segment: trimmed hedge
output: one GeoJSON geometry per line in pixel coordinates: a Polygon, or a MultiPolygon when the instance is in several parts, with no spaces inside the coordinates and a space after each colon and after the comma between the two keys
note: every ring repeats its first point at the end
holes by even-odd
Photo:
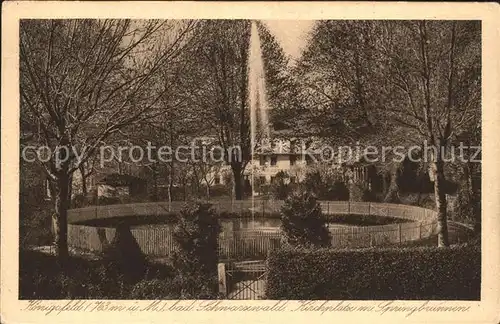
{"type": "Polygon", "coordinates": [[[272,252],[268,259],[269,274],[267,279],[266,296],[269,299],[306,300],[310,299],[333,300],[391,300],[395,299],[410,300],[479,300],[481,281],[481,249],[479,244],[468,243],[447,248],[439,248],[435,247],[344,250],[320,249],[316,250],[280,250],[272,252]]]}

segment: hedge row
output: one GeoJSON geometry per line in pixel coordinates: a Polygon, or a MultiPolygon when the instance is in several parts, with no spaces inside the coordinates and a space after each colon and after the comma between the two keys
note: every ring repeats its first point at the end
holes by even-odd
{"type": "Polygon", "coordinates": [[[266,291],[266,298],[273,299],[305,300],[310,299],[333,300],[390,300],[395,299],[412,300],[479,300],[481,279],[481,248],[476,242],[445,248],[434,247],[345,250],[320,249],[316,250],[280,250],[272,252],[268,259],[269,268],[266,291]]]}

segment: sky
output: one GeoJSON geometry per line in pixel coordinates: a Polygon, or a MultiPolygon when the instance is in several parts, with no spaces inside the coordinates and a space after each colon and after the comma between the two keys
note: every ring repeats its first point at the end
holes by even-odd
{"type": "Polygon", "coordinates": [[[297,60],[300,56],[301,52],[306,44],[308,35],[314,25],[314,21],[308,20],[265,20],[265,22],[271,31],[280,43],[284,51],[289,55],[292,60],[297,60]]]}

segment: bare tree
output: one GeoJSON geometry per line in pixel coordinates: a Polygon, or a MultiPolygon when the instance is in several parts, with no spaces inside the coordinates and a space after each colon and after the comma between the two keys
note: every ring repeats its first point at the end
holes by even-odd
{"type": "MultiPolygon", "coordinates": [[[[338,143],[359,141],[388,147],[426,144],[432,148],[433,156],[427,161],[433,171],[435,198],[439,221],[439,246],[448,246],[446,199],[445,155],[449,152],[450,145],[464,129],[480,123],[481,46],[480,39],[480,23],[473,21],[341,21],[322,21],[317,24],[307,48],[295,71],[300,87],[301,104],[295,115],[303,122],[295,122],[302,132],[318,135],[338,143]]],[[[403,164],[387,155],[379,166],[390,174],[390,184],[385,199],[389,201],[398,201],[398,190],[397,175],[403,164]]]]}
{"type": "Polygon", "coordinates": [[[156,108],[160,94],[155,89],[154,76],[160,67],[165,66],[178,55],[189,42],[189,37],[194,26],[193,22],[177,21],[85,20],[23,20],[20,29],[20,72],[21,118],[24,123],[35,125],[36,133],[31,142],[50,149],[50,157],[42,162],[43,168],[56,190],[53,224],[57,254],[62,261],[68,255],[67,236],[67,211],[69,204],[69,186],[74,172],[93,155],[104,140],[124,127],[149,119],[157,114],[156,108]],[[158,32],[168,30],[172,36],[167,42],[156,42],[158,32]]]}
{"type": "Polygon", "coordinates": [[[230,165],[233,174],[235,194],[236,199],[243,199],[243,172],[250,159],[251,150],[249,109],[248,100],[248,61],[250,30],[250,21],[226,20],[222,21],[203,21],[199,32],[204,36],[193,54],[193,78],[191,84],[198,85],[190,88],[193,104],[203,111],[203,123],[215,133],[219,143],[226,151],[225,157],[226,163],[230,165]],[[231,148],[240,148],[232,152],[231,148]]]}
{"type": "Polygon", "coordinates": [[[425,140],[431,148],[429,161],[433,175],[436,207],[438,214],[439,233],[438,246],[449,246],[447,223],[446,179],[445,175],[446,154],[452,153],[449,149],[450,145],[463,128],[480,121],[481,48],[480,23],[473,21],[413,21],[411,22],[386,22],[380,35],[379,50],[386,59],[383,72],[387,86],[386,93],[390,94],[390,100],[384,108],[384,114],[390,120],[406,130],[407,136],[416,138],[423,144],[425,140]]]}

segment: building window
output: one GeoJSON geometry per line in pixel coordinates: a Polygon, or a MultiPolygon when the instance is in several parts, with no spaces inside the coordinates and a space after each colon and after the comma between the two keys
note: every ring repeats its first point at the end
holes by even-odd
{"type": "Polygon", "coordinates": [[[214,183],[215,185],[219,185],[221,181],[221,179],[219,175],[216,175],[214,179],[214,183]]]}
{"type": "Polygon", "coordinates": [[[271,166],[275,166],[277,163],[277,156],[271,156],[271,166]]]}
{"type": "Polygon", "coordinates": [[[290,155],[290,165],[293,166],[296,164],[296,156],[294,155],[290,155]]]}
{"type": "Polygon", "coordinates": [[[265,156],[260,156],[260,160],[259,162],[260,166],[264,166],[266,161],[265,162],[266,158],[265,156]]]}

